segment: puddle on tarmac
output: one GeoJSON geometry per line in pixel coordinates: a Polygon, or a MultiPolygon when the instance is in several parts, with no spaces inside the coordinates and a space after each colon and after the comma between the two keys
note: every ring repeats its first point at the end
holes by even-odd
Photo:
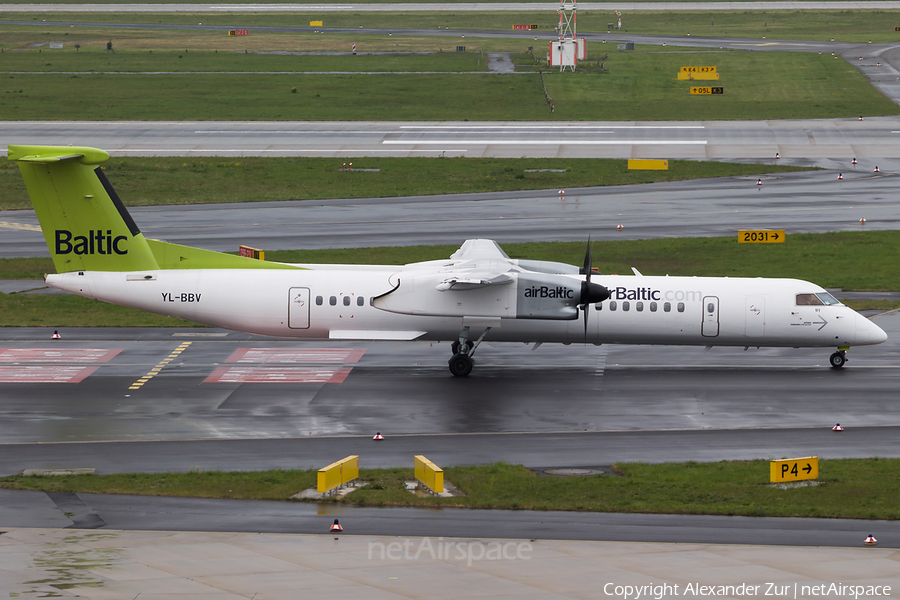
{"type": "Polygon", "coordinates": [[[92,569],[105,568],[124,562],[121,548],[92,548],[88,545],[93,541],[115,539],[119,536],[115,533],[86,533],[78,535],[68,535],[61,540],[42,544],[36,548],[29,569],[33,571],[44,571],[44,577],[23,582],[24,589],[19,592],[10,592],[10,598],[41,598],[64,597],[59,591],[85,587],[101,588],[105,580],[91,572],[92,569]]]}

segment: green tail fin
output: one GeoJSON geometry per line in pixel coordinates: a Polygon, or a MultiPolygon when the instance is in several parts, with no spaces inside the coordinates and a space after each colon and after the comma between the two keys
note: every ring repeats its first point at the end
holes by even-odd
{"type": "Polygon", "coordinates": [[[7,158],[18,163],[58,273],[77,271],[133,271],[167,269],[294,269],[298,267],[145,239],[101,169],[97,166],[110,157],[102,150],[83,147],[22,146],[10,145],[7,158]]]}
{"type": "Polygon", "coordinates": [[[109,158],[108,153],[97,149],[80,147],[24,146],[10,145],[8,149],[8,160],[17,161],[39,220],[55,266],[59,273],[84,270],[97,271],[121,271],[156,270],[159,266],[150,247],[98,165],[109,158]]]}

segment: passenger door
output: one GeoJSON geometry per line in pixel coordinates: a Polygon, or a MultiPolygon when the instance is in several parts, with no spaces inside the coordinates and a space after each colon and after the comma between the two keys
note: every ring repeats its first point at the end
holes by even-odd
{"type": "Polygon", "coordinates": [[[704,312],[701,332],[704,337],[714,337],[718,335],[719,331],[719,301],[718,297],[712,296],[707,296],[703,298],[703,310],[704,312]]]}
{"type": "Polygon", "coordinates": [[[748,337],[763,337],[765,334],[765,298],[762,296],[751,296],[745,298],[745,335],[748,337]]]}
{"type": "Polygon", "coordinates": [[[300,287],[289,288],[288,324],[289,328],[296,329],[305,329],[309,328],[310,303],[310,288],[300,287]]]}

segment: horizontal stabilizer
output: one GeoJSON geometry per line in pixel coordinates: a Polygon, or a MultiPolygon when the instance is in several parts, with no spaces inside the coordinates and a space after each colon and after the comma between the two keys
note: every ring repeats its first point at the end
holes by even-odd
{"type": "Polygon", "coordinates": [[[103,150],[86,147],[58,146],[42,146],[10,145],[8,149],[7,159],[11,161],[39,163],[48,163],[72,160],[85,165],[94,165],[102,163],[109,159],[109,154],[103,150]]]}

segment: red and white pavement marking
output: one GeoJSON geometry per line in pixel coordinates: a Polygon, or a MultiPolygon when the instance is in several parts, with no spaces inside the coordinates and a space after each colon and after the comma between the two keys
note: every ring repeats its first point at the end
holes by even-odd
{"type": "Polygon", "coordinates": [[[79,383],[100,368],[95,366],[90,367],[78,366],[51,366],[0,366],[0,383],[79,383]]]}
{"type": "Polygon", "coordinates": [[[245,364],[250,363],[258,364],[269,363],[319,364],[323,363],[332,364],[338,364],[357,363],[365,352],[365,348],[336,348],[240,348],[224,361],[226,364],[233,363],[245,364]]]}
{"type": "Polygon", "coordinates": [[[0,363],[106,363],[121,352],[124,348],[0,348],[0,363]]]}
{"type": "Polygon", "coordinates": [[[202,382],[205,383],[342,383],[351,371],[352,367],[274,367],[252,366],[241,366],[239,367],[219,367],[202,382]]]}

